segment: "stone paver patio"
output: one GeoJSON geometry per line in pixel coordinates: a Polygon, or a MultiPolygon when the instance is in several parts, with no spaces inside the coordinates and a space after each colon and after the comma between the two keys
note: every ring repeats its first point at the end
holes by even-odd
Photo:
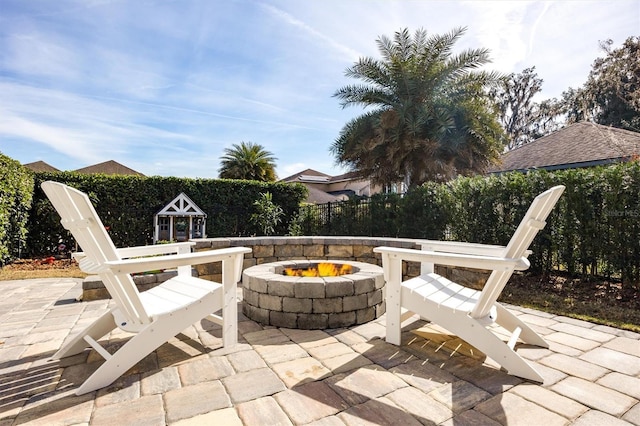
{"type": "MultiPolygon", "coordinates": [[[[67,279],[0,281],[0,426],[28,424],[59,425],[91,424],[96,425],[132,424],[141,425],[375,425],[519,425],[640,425],[640,334],[511,306],[550,341],[551,348],[519,347],[519,353],[536,364],[546,380],[543,385],[530,383],[499,371],[491,361],[447,332],[417,319],[405,329],[401,348],[384,342],[384,316],[373,322],[344,329],[306,331],[265,327],[241,316],[239,343],[235,348],[221,348],[219,327],[205,321],[191,327],[152,353],[108,388],[77,397],[74,391],[102,360],[93,350],[57,362],[49,359],[67,337],[82,328],[107,309],[108,301],[77,302],[81,280],[67,279]]],[[[116,331],[107,337],[113,350],[129,335],[116,331]]]]}

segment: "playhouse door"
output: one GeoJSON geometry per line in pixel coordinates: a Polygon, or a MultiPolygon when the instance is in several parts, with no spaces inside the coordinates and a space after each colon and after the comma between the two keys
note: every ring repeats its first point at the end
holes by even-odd
{"type": "Polygon", "coordinates": [[[174,233],[176,241],[181,242],[189,240],[189,223],[188,218],[184,217],[177,217],[174,221],[175,232],[174,233]]]}

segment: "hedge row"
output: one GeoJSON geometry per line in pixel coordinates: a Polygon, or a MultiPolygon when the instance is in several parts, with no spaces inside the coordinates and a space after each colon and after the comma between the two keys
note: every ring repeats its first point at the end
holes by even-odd
{"type": "Polygon", "coordinates": [[[640,163],[633,162],[606,167],[548,172],[540,170],[523,174],[517,172],[488,177],[460,178],[444,184],[427,184],[401,197],[396,195],[379,195],[366,201],[354,200],[328,206],[303,208],[300,216],[302,230],[310,234],[393,236],[413,238],[447,239],[505,245],[536,195],[555,185],[564,184],[567,189],[549,218],[547,227],[533,242],[532,270],[536,272],[558,270],[586,277],[620,278],[624,281],[640,282],[640,163]]]}
{"type": "Polygon", "coordinates": [[[32,175],[18,162],[0,153],[0,266],[21,255],[24,249],[24,243],[27,231],[28,214],[31,206],[33,182],[32,175]]]}
{"type": "Polygon", "coordinates": [[[300,185],[224,180],[92,175],[69,173],[31,173],[10,158],[0,155],[0,265],[16,257],[55,253],[61,242],[69,248],[75,248],[69,234],[61,227],[58,216],[40,189],[43,180],[54,180],[66,183],[88,193],[117,247],[152,243],[154,215],[182,191],[207,213],[207,235],[211,237],[261,234],[260,230],[249,220],[255,209],[253,204],[263,192],[272,192],[273,201],[284,210],[283,220],[275,230],[276,234],[397,236],[410,238],[449,239],[496,244],[506,244],[535,196],[553,185],[562,184],[568,187],[548,220],[548,225],[532,244],[532,271],[564,270],[573,275],[619,278],[627,282],[640,283],[640,164],[635,162],[606,167],[549,172],[512,173],[488,177],[460,178],[444,184],[429,183],[405,195],[377,195],[368,200],[357,200],[320,206],[299,207],[307,191],[300,185]]]}
{"type": "MultiPolygon", "coordinates": [[[[57,173],[36,173],[33,201],[30,217],[27,243],[31,255],[55,253],[61,242],[68,248],[75,248],[75,244],[67,231],[62,228],[59,217],[40,188],[41,181],[52,180],[68,184],[88,194],[116,246],[124,247],[151,244],[153,239],[154,215],[183,191],[207,214],[206,232],[209,237],[224,236],[241,236],[259,234],[260,230],[249,219],[255,211],[253,203],[263,192],[271,192],[274,202],[282,207],[285,218],[291,218],[306,195],[306,188],[300,185],[234,180],[190,179],[167,177],[154,177],[91,175],[66,172],[57,173]]],[[[275,232],[282,234],[286,232],[288,221],[284,219],[275,232]]]]}

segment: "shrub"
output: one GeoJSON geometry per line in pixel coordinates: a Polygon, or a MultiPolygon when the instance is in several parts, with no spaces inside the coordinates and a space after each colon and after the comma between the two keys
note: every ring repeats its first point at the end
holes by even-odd
{"type": "Polygon", "coordinates": [[[259,227],[251,222],[251,215],[255,212],[254,203],[264,192],[271,192],[274,203],[282,208],[286,219],[273,228],[276,234],[284,235],[291,219],[306,195],[306,188],[301,185],[236,180],[204,179],[192,179],[169,177],[151,177],[108,175],[89,175],[70,172],[36,173],[35,180],[34,202],[31,211],[29,249],[32,254],[47,254],[53,251],[61,239],[68,247],[75,247],[75,243],[59,223],[59,217],[40,188],[41,181],[53,180],[68,184],[88,194],[116,246],[121,247],[152,244],[154,215],[181,192],[187,194],[207,215],[206,233],[209,237],[224,236],[244,236],[259,233],[259,227]]]}
{"type": "Polygon", "coordinates": [[[0,153],[0,267],[13,259],[20,256],[25,248],[25,241],[27,234],[27,228],[28,216],[31,205],[33,192],[33,177],[30,171],[24,167],[18,162],[0,153]]]}
{"type": "Polygon", "coordinates": [[[553,186],[561,184],[567,186],[565,192],[547,220],[547,226],[538,234],[531,247],[531,271],[538,273],[559,270],[585,278],[602,277],[636,283],[640,281],[640,162],[631,162],[609,166],[548,172],[540,169],[523,174],[515,172],[494,176],[462,177],[444,184],[428,183],[407,193],[401,198],[395,194],[374,196],[370,199],[303,208],[304,229],[312,234],[390,236],[425,239],[446,239],[502,245],[507,244],[535,196],[553,186]]]}

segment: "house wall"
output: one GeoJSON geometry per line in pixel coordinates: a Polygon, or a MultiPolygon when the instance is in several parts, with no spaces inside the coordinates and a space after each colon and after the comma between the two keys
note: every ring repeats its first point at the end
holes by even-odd
{"type": "Polygon", "coordinates": [[[357,195],[366,196],[370,196],[375,194],[379,192],[374,192],[376,188],[369,183],[371,182],[364,180],[359,180],[357,181],[347,181],[331,183],[328,185],[328,189],[325,190],[328,191],[353,190],[357,195]]]}

